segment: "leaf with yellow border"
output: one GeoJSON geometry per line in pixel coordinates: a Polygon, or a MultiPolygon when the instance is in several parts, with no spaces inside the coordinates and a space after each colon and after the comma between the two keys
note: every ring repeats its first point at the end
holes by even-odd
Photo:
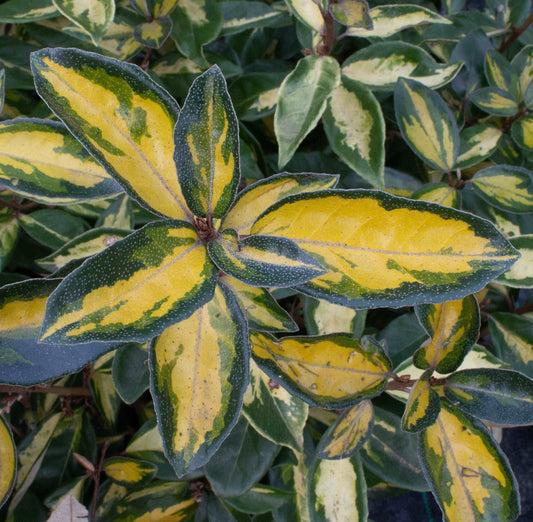
{"type": "Polygon", "coordinates": [[[144,341],[153,337],[175,322],[188,317],[212,297],[217,275],[216,267],[208,257],[206,246],[199,242],[196,230],[185,221],[158,221],[148,225],[89,259],[79,268],[66,277],[49,299],[42,331],[44,342],[59,342],[74,344],[89,340],[144,341]]]}
{"type": "Polygon", "coordinates": [[[147,461],[138,460],[127,457],[112,457],[104,461],[102,469],[111,480],[125,486],[140,486],[149,483],[154,477],[157,471],[157,467],[153,464],[147,461]]]}
{"type": "Polygon", "coordinates": [[[401,426],[404,431],[413,432],[418,432],[433,424],[436,420],[440,410],[440,399],[438,394],[432,387],[429,381],[433,370],[427,370],[417,381],[412,387],[406,404],[401,426]]]}
{"type": "Polygon", "coordinates": [[[188,318],[164,331],[151,345],[150,365],[152,382],[151,387],[155,407],[167,457],[179,477],[206,464],[222,443],[238,420],[243,398],[249,379],[248,359],[249,355],[247,326],[244,316],[231,292],[222,286],[217,286],[213,298],[188,318]]]}
{"type": "Polygon", "coordinates": [[[323,435],[317,447],[317,457],[321,459],[345,459],[354,456],[365,443],[373,430],[374,422],[374,414],[372,402],[368,400],[364,400],[359,403],[345,410],[323,435]]]}
{"type": "Polygon", "coordinates": [[[260,216],[252,228],[252,233],[287,237],[316,258],[329,272],[299,287],[302,292],[340,304],[357,308],[412,305],[427,301],[440,302],[460,298],[481,288],[511,265],[517,259],[517,254],[504,237],[487,221],[467,213],[429,203],[398,198],[378,191],[353,190],[337,191],[326,190],[286,197],[272,206],[260,216]]]}
{"type": "Polygon", "coordinates": [[[436,203],[440,205],[459,209],[461,205],[461,198],[458,190],[445,183],[428,183],[411,195],[411,198],[436,203]]]}
{"type": "Polygon", "coordinates": [[[497,116],[514,116],[518,111],[518,103],[514,97],[508,92],[496,87],[486,87],[475,90],[469,97],[469,100],[482,110],[490,114],[497,116]]]}
{"type": "Polygon", "coordinates": [[[9,425],[5,422],[4,418],[0,415],[0,468],[2,472],[0,475],[0,507],[2,507],[9,497],[13,488],[14,488],[17,470],[17,457],[16,448],[9,425]]]}
{"type": "Polygon", "coordinates": [[[291,392],[313,406],[331,409],[337,409],[353,405],[362,399],[377,395],[385,388],[391,365],[380,344],[368,336],[359,341],[348,335],[338,334],[302,337],[288,337],[278,340],[265,334],[253,333],[251,337],[252,355],[259,366],[273,379],[281,384],[291,392]]]}
{"type": "Polygon", "coordinates": [[[175,128],[174,134],[176,146],[174,154],[179,179],[185,199],[193,212],[198,216],[204,217],[209,216],[217,218],[224,216],[234,200],[240,179],[238,122],[228,93],[223,75],[218,66],[213,66],[195,80],[191,87],[175,128]]]}
{"type": "Polygon", "coordinates": [[[488,81],[489,85],[500,89],[509,93],[514,99],[519,100],[521,95],[519,76],[516,71],[516,70],[503,55],[495,50],[490,50],[486,53],[484,68],[486,77],[488,81]]]}
{"type": "Polygon", "coordinates": [[[533,118],[530,114],[517,120],[512,123],[511,130],[511,135],[516,144],[523,149],[528,150],[528,151],[533,150],[533,118]]]}
{"type": "Polygon", "coordinates": [[[158,49],[163,45],[171,33],[173,25],[171,19],[165,16],[166,17],[160,17],[136,26],[133,33],[135,40],[146,47],[158,49]]]}
{"type": "Polygon", "coordinates": [[[183,219],[191,216],[182,195],[173,158],[173,131],[179,109],[177,103],[158,85],[137,66],[79,50],[58,48],[54,49],[43,49],[33,54],[31,62],[37,91],[50,107],[65,123],[69,130],[91,153],[126,189],[136,200],[158,213],[172,218],[183,219]]]}
{"type": "Polygon", "coordinates": [[[477,299],[471,295],[460,300],[450,301],[440,304],[431,304],[415,306],[415,310],[418,320],[430,336],[430,337],[414,355],[413,360],[415,365],[423,369],[432,368],[443,374],[452,372],[460,366],[466,354],[475,344],[479,336],[480,316],[477,299]]]}
{"type": "Polygon", "coordinates": [[[394,93],[394,100],[396,119],[403,137],[412,150],[426,163],[433,168],[441,171],[448,172],[453,168],[459,149],[459,139],[458,128],[452,113],[442,98],[432,90],[420,83],[412,80],[401,78],[397,83],[394,93]]]}
{"type": "Polygon", "coordinates": [[[479,422],[472,419],[450,404],[446,399],[441,402],[441,410],[436,422],[419,435],[420,461],[433,493],[443,512],[444,520],[452,522],[458,521],[471,522],[482,520],[513,520],[519,515],[519,504],[516,480],[513,475],[506,458],[486,428],[479,422]]]}

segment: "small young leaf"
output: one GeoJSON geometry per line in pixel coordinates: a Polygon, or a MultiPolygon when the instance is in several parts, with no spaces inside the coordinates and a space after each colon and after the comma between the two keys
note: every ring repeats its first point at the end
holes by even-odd
{"type": "Polygon", "coordinates": [[[285,0],[291,11],[297,18],[301,22],[310,29],[318,33],[322,33],[325,25],[324,17],[318,3],[313,0],[285,0]]]}
{"type": "Polygon", "coordinates": [[[509,242],[517,249],[521,256],[515,264],[508,270],[501,275],[496,281],[507,286],[521,288],[533,288],[533,234],[528,235],[518,236],[509,238],[509,242]]]}
{"type": "Polygon", "coordinates": [[[136,487],[147,484],[154,478],[157,468],[150,462],[138,460],[126,457],[113,457],[104,461],[102,469],[111,480],[125,486],[132,486],[136,487]]]}
{"type": "Polygon", "coordinates": [[[402,430],[410,432],[417,432],[422,430],[433,424],[436,420],[440,410],[440,398],[436,391],[432,389],[429,380],[433,371],[429,370],[422,375],[411,389],[402,420],[402,430]]]}
{"type": "Polygon", "coordinates": [[[332,3],[329,8],[332,15],[336,21],[346,26],[359,27],[369,30],[371,30],[373,26],[372,19],[369,14],[369,7],[366,0],[341,0],[337,3],[332,3]]]}
{"type": "Polygon", "coordinates": [[[115,388],[122,400],[128,404],[135,402],[149,387],[148,355],[146,345],[141,345],[137,343],[128,343],[118,348],[113,359],[112,375],[115,388]]]}
{"type": "Polygon", "coordinates": [[[102,356],[93,363],[90,380],[89,384],[96,407],[107,426],[115,428],[117,423],[118,411],[121,405],[121,399],[114,385],[112,373],[112,363],[114,356],[114,352],[110,352],[102,356]]]}
{"type": "Polygon", "coordinates": [[[478,124],[464,129],[460,134],[460,146],[455,168],[461,169],[476,165],[492,155],[497,149],[500,143],[502,136],[502,130],[487,124],[478,124]]]}
{"type": "Polygon", "coordinates": [[[516,144],[521,148],[529,151],[533,149],[533,117],[529,115],[521,118],[513,122],[511,129],[511,135],[516,144]]]}
{"type": "Polygon", "coordinates": [[[484,88],[478,89],[471,94],[469,98],[471,102],[472,102],[481,109],[490,114],[498,116],[514,116],[518,111],[518,104],[511,94],[503,90],[496,87],[486,87],[484,88]]]}
{"type": "Polygon", "coordinates": [[[9,425],[5,422],[4,418],[0,415],[0,468],[2,472],[0,475],[0,507],[2,507],[10,495],[15,483],[17,468],[17,455],[16,448],[9,425]]]}
{"type": "Polygon", "coordinates": [[[0,272],[2,272],[8,263],[15,248],[19,234],[20,227],[17,217],[14,217],[12,211],[9,209],[0,209],[0,272]]]}
{"type": "Polygon", "coordinates": [[[159,49],[165,42],[171,33],[173,25],[171,20],[168,16],[154,19],[149,22],[146,22],[135,27],[133,35],[136,40],[144,46],[150,48],[159,49]]]}
{"type": "Polygon", "coordinates": [[[458,190],[445,183],[428,183],[411,195],[411,198],[435,203],[444,206],[456,208],[460,208],[461,204],[461,198],[458,190]]]}

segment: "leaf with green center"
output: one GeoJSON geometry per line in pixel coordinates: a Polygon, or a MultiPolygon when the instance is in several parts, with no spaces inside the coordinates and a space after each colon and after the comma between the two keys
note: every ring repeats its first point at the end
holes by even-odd
{"type": "Polygon", "coordinates": [[[509,238],[509,242],[517,249],[521,256],[515,264],[507,271],[500,276],[497,281],[506,286],[521,288],[533,288],[533,234],[518,236],[509,238]]]}
{"type": "Polygon", "coordinates": [[[158,85],[137,66],[79,50],[58,48],[40,50],[32,55],[32,65],[37,91],[50,107],[64,122],[69,130],[114,177],[123,185],[132,197],[156,212],[169,217],[180,219],[190,217],[180,187],[172,154],[174,149],[173,131],[179,109],[177,103],[158,85]]]}
{"type": "Polygon", "coordinates": [[[211,258],[220,270],[249,285],[264,287],[270,286],[281,287],[287,287],[301,284],[326,272],[316,260],[297,246],[292,241],[285,238],[260,235],[255,235],[239,240],[237,232],[232,229],[227,229],[216,239],[208,243],[207,249],[211,258]]]}
{"type": "Polygon", "coordinates": [[[487,113],[497,116],[514,116],[518,111],[518,104],[515,98],[508,92],[496,87],[485,87],[475,90],[469,97],[470,101],[487,113]]]}
{"type": "Polygon", "coordinates": [[[72,344],[90,340],[144,341],[153,337],[175,322],[187,318],[197,309],[211,299],[216,281],[217,270],[209,258],[205,246],[199,242],[195,229],[188,223],[181,221],[158,221],[148,225],[88,260],[79,268],[66,277],[49,299],[42,332],[44,341],[72,344]]]}
{"type": "Polygon", "coordinates": [[[10,495],[15,483],[17,468],[17,455],[16,448],[9,425],[5,422],[4,418],[0,416],[0,468],[2,472],[0,475],[0,507],[2,507],[10,495]]]}
{"type": "MultiPolygon", "coordinates": [[[[274,121],[274,127],[279,149],[278,166],[283,167],[291,159],[298,147],[311,130],[313,130],[325,109],[327,100],[339,84],[340,80],[340,70],[337,60],[328,56],[310,55],[300,60],[293,71],[286,77],[280,87],[274,121]]],[[[307,0],[312,4],[312,0],[307,0]]]]}
{"type": "Polygon", "coordinates": [[[135,27],[133,35],[136,40],[144,46],[149,48],[158,49],[162,46],[170,35],[172,31],[173,24],[169,17],[161,17],[148,22],[146,22],[135,27]]]}
{"type": "Polygon", "coordinates": [[[228,435],[238,419],[244,393],[248,384],[249,374],[248,361],[249,356],[248,337],[246,321],[233,295],[221,285],[215,289],[214,297],[188,318],[170,327],[154,340],[151,347],[150,364],[152,383],[151,387],[166,454],[179,477],[207,463],[228,435]]]}
{"type": "Polygon", "coordinates": [[[464,129],[460,134],[460,146],[455,167],[461,169],[476,165],[492,155],[497,149],[502,138],[502,131],[494,126],[486,124],[478,124],[464,129]]]}
{"type": "Polygon", "coordinates": [[[433,168],[441,171],[448,172],[453,168],[459,149],[459,137],[457,125],[451,112],[442,98],[436,93],[419,82],[401,78],[397,83],[394,93],[394,100],[396,120],[403,136],[409,146],[422,160],[433,168]]]}
{"type": "Polygon", "coordinates": [[[504,237],[487,221],[464,212],[420,201],[412,201],[375,191],[355,190],[335,191],[327,190],[287,197],[272,206],[259,217],[252,228],[252,233],[287,237],[318,260],[329,272],[299,287],[304,293],[340,304],[357,308],[412,305],[427,301],[440,302],[456,299],[479,290],[489,281],[501,273],[517,259],[517,254],[504,237]]]}
{"type": "Polygon", "coordinates": [[[178,4],[178,0],[130,0],[130,3],[138,12],[147,17],[156,18],[162,17],[168,15],[178,4]]]}
{"type": "Polygon", "coordinates": [[[440,410],[440,399],[438,394],[432,387],[429,381],[431,376],[432,370],[427,370],[417,381],[411,389],[402,420],[402,430],[410,432],[418,432],[432,425],[436,420],[440,410]]]}
{"type": "Polygon", "coordinates": [[[294,394],[313,406],[331,409],[337,409],[353,405],[362,399],[377,395],[385,388],[391,364],[380,345],[369,336],[360,341],[348,335],[336,334],[321,336],[297,337],[288,337],[278,340],[264,334],[254,333],[251,337],[252,353],[256,362],[270,377],[281,384],[294,394]]]}
{"type": "Polygon", "coordinates": [[[239,147],[238,124],[227,90],[224,78],[218,66],[214,66],[197,78],[191,87],[175,128],[174,135],[176,145],[174,157],[182,190],[189,207],[197,216],[221,218],[228,211],[235,197],[240,179],[239,162],[239,147]]]}
{"type": "Polygon", "coordinates": [[[480,423],[466,416],[447,401],[443,400],[437,422],[420,434],[419,441],[420,461],[433,493],[443,512],[444,520],[471,522],[482,520],[513,520],[519,515],[519,504],[516,481],[511,471],[507,460],[485,427],[480,423]]]}

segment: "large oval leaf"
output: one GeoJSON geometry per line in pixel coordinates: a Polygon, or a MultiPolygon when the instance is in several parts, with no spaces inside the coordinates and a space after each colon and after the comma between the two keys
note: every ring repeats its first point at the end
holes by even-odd
{"type": "Polygon", "coordinates": [[[439,302],[455,299],[479,290],[513,263],[517,257],[517,253],[500,233],[487,221],[459,211],[420,201],[410,201],[377,191],[348,190],[344,191],[320,191],[288,197],[269,208],[254,224],[252,233],[287,236],[316,258],[329,272],[300,287],[303,292],[341,304],[362,308],[385,306],[403,306],[426,302],[439,302]]]}
{"type": "Polygon", "coordinates": [[[391,363],[377,342],[368,337],[360,341],[348,335],[336,334],[321,336],[297,337],[286,337],[280,340],[261,334],[253,334],[251,338],[252,352],[255,360],[266,373],[284,386],[292,393],[314,406],[333,409],[350,406],[362,399],[376,395],[385,388],[391,363]]]}
{"type": "Polygon", "coordinates": [[[421,461],[426,477],[447,521],[454,522],[458,521],[471,522],[482,520],[514,520],[519,514],[519,505],[516,481],[505,457],[485,427],[468,417],[444,400],[437,421],[420,435],[419,444],[421,461]]]}
{"type": "Polygon", "coordinates": [[[176,146],[174,154],[180,184],[189,207],[198,216],[205,217],[209,215],[216,218],[222,217],[230,207],[236,194],[240,178],[238,122],[227,90],[225,80],[218,66],[214,66],[196,79],[191,88],[177,122],[174,132],[174,137],[176,146]]]}
{"type": "Polygon", "coordinates": [[[213,298],[187,319],[165,330],[151,345],[150,365],[152,382],[151,388],[166,455],[179,477],[207,463],[228,435],[238,419],[243,397],[249,378],[249,356],[248,337],[246,321],[233,295],[220,285],[215,291],[213,298]]]}
{"type": "Polygon", "coordinates": [[[4,420],[2,416],[0,416],[0,468],[1,472],[0,477],[0,507],[3,506],[11,493],[15,483],[17,467],[16,458],[16,448],[9,425],[4,420]]]}
{"type": "Polygon", "coordinates": [[[50,107],[65,123],[72,133],[136,199],[162,215],[182,219],[190,215],[182,195],[173,159],[173,131],[179,109],[175,101],[137,66],[79,50],[58,48],[40,50],[32,55],[32,67],[37,90],[50,107]]]}
{"type": "Polygon", "coordinates": [[[89,340],[146,341],[175,322],[186,318],[211,298],[216,279],[216,268],[208,257],[206,247],[199,242],[195,229],[188,223],[181,221],[159,221],[148,225],[88,260],[65,279],[49,299],[42,331],[47,342],[63,342],[73,344],[89,340]]]}

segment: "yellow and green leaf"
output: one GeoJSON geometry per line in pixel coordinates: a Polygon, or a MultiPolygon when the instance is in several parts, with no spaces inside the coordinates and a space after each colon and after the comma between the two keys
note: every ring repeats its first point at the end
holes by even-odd
{"type": "Polygon", "coordinates": [[[236,231],[232,229],[226,229],[218,238],[208,243],[207,249],[211,258],[219,269],[246,284],[253,286],[268,287],[268,286],[283,287],[295,286],[303,283],[326,272],[313,257],[302,250],[294,243],[286,238],[258,235],[253,235],[240,240],[236,231]]]}
{"type": "MultiPolygon", "coordinates": [[[[285,79],[280,87],[274,121],[274,127],[279,149],[278,166],[281,168],[288,163],[301,143],[311,130],[315,128],[326,107],[327,100],[340,83],[340,70],[337,60],[329,56],[309,55],[299,60],[295,68],[285,79]]],[[[305,0],[317,7],[312,0],[305,0]]]]}
{"type": "Polygon", "coordinates": [[[94,43],[97,44],[98,40],[104,35],[113,21],[115,14],[115,4],[114,0],[52,0],[58,11],[89,34],[94,43]]]}
{"type": "Polygon", "coordinates": [[[519,514],[519,505],[516,481],[502,452],[487,430],[481,423],[466,416],[447,401],[443,400],[437,422],[422,432],[419,441],[421,462],[433,493],[443,512],[444,520],[471,522],[482,520],[514,520],[519,514]]]}
{"type": "Polygon", "coordinates": [[[157,471],[157,467],[153,464],[147,461],[138,460],[127,457],[112,457],[104,461],[102,469],[111,480],[125,486],[138,486],[147,484],[153,479],[157,471]]]}
{"type": "Polygon", "coordinates": [[[102,356],[93,363],[91,370],[90,387],[96,408],[99,412],[101,417],[108,427],[115,428],[118,415],[118,411],[121,405],[121,399],[115,387],[112,372],[112,365],[115,352],[113,351],[102,356]]]}
{"type": "Polygon", "coordinates": [[[520,147],[529,151],[533,149],[533,116],[526,116],[519,119],[514,122],[511,127],[511,135],[513,139],[516,143],[520,147]]]}
{"type": "Polygon", "coordinates": [[[5,96],[5,69],[3,68],[1,69],[0,70],[0,113],[2,112],[4,108],[5,96]]]}
{"type": "Polygon", "coordinates": [[[357,310],[327,301],[306,296],[304,303],[304,316],[307,333],[311,335],[321,335],[335,333],[351,333],[355,338],[360,338],[364,328],[367,310],[357,310]]]}
{"type": "Polygon", "coordinates": [[[500,143],[502,136],[502,131],[491,125],[481,123],[464,129],[460,134],[460,146],[455,167],[462,169],[476,165],[492,155],[497,149],[500,143]]]}
{"type": "Polygon", "coordinates": [[[436,420],[440,410],[440,398],[438,394],[432,387],[429,381],[433,370],[427,370],[417,381],[412,387],[406,405],[404,414],[402,418],[402,430],[409,432],[418,432],[432,425],[436,420]]]}
{"type": "Polygon", "coordinates": [[[89,340],[144,341],[156,335],[175,322],[187,318],[199,307],[211,299],[216,281],[217,270],[207,255],[207,248],[199,242],[195,229],[188,223],[181,221],[158,221],[148,225],[88,260],[65,279],[49,299],[42,331],[44,341],[74,344],[89,340]]]}
{"type": "Polygon", "coordinates": [[[167,15],[179,4],[178,0],[130,0],[131,5],[140,13],[145,16],[153,18],[159,18],[167,15]]]}
{"type": "Polygon", "coordinates": [[[502,53],[500,53],[494,50],[489,50],[486,55],[484,67],[486,77],[490,86],[492,86],[507,92],[516,100],[520,99],[521,93],[519,77],[515,69],[507,60],[502,53]]]}
{"type": "Polygon", "coordinates": [[[0,22],[5,23],[21,23],[34,22],[45,19],[57,17],[59,14],[52,0],[26,0],[22,3],[17,0],[10,0],[0,5],[0,22]]]}
{"type": "Polygon", "coordinates": [[[420,47],[398,41],[375,43],[356,52],[343,63],[342,70],[343,75],[353,80],[359,81],[371,89],[389,91],[393,91],[398,78],[408,78],[419,82],[430,88],[439,88],[452,80],[458,73],[462,66],[462,62],[456,62],[450,65],[438,64],[420,47]]]}
{"type": "Polygon", "coordinates": [[[133,212],[133,207],[131,199],[124,193],[114,199],[106,209],[99,214],[95,227],[103,227],[119,229],[130,231],[134,230],[135,220],[133,212]]]}
{"type": "Polygon", "coordinates": [[[248,337],[246,321],[233,295],[222,286],[217,286],[213,298],[188,318],[167,329],[152,343],[150,361],[152,380],[152,392],[166,454],[179,477],[207,463],[237,422],[242,403],[242,398],[248,384],[248,337]]]}
{"type": "Polygon", "coordinates": [[[515,98],[508,92],[496,87],[485,87],[475,90],[469,97],[470,101],[487,113],[497,116],[514,116],[518,111],[518,104],[515,98]]]}
{"type": "Polygon", "coordinates": [[[323,117],[324,128],[330,144],[334,152],[359,175],[374,186],[379,188],[384,186],[385,132],[385,124],[380,105],[370,90],[362,84],[347,77],[343,76],[341,82],[329,97],[323,117]]]}
{"type": "Polygon", "coordinates": [[[412,200],[413,199],[426,201],[439,204],[439,205],[456,208],[460,208],[461,204],[461,196],[457,189],[445,183],[428,183],[411,195],[412,200]]]}
{"type": "Polygon", "coordinates": [[[146,47],[157,49],[161,47],[170,35],[172,30],[173,25],[171,19],[165,16],[165,17],[156,18],[148,22],[143,23],[135,27],[133,34],[134,38],[141,44],[146,47]]]}
{"type": "Polygon", "coordinates": [[[224,2],[220,4],[222,11],[224,20],[221,33],[223,35],[227,35],[239,33],[248,29],[257,29],[274,25],[288,15],[286,11],[281,9],[277,6],[273,7],[265,3],[259,2],[247,2],[232,1],[228,2],[224,2]]]}
{"type": "Polygon", "coordinates": [[[310,29],[318,33],[322,33],[325,27],[325,20],[322,11],[319,6],[319,3],[312,0],[285,0],[291,12],[295,15],[297,19],[310,29]]]}
{"type": "Polygon", "coordinates": [[[297,337],[286,337],[280,340],[264,334],[254,333],[251,337],[252,354],[255,360],[270,377],[284,386],[292,393],[314,406],[331,409],[336,409],[350,406],[363,399],[379,394],[386,386],[388,373],[392,365],[378,342],[369,337],[358,340],[348,335],[336,334],[321,336],[297,337]]]}
{"type": "Polygon", "coordinates": [[[378,37],[385,38],[408,28],[424,24],[438,23],[439,24],[451,24],[450,20],[427,8],[417,5],[396,5],[395,4],[378,6],[370,9],[369,14],[372,25],[369,27],[350,27],[346,32],[346,36],[367,37],[378,37]]]}
{"type": "Polygon", "coordinates": [[[263,484],[259,483],[241,495],[232,497],[226,497],[224,500],[225,503],[241,512],[253,514],[258,514],[267,513],[282,506],[292,497],[292,494],[286,491],[263,484]]]}
{"type": "Polygon", "coordinates": [[[527,212],[533,212],[533,176],[530,170],[509,165],[499,165],[478,171],[472,179],[472,185],[478,194],[490,204],[505,211],[514,213],[527,212]]]}
{"type": "Polygon", "coordinates": [[[16,193],[48,205],[68,204],[84,200],[94,199],[118,192],[122,189],[72,136],[62,124],[53,121],[34,119],[18,119],[0,124],[0,183],[16,193]]]}
{"type": "Polygon", "coordinates": [[[444,101],[439,95],[419,82],[402,78],[397,83],[394,93],[394,100],[396,119],[403,137],[412,150],[426,163],[431,167],[444,172],[448,172],[453,168],[459,149],[459,137],[457,125],[453,115],[444,101]]]}
{"type": "Polygon", "coordinates": [[[230,207],[235,197],[240,179],[239,160],[239,145],[238,124],[222,73],[218,66],[214,66],[196,79],[191,88],[179,117],[174,133],[176,146],[174,155],[180,184],[189,207],[196,215],[202,217],[211,216],[217,218],[223,217],[230,207]]]}
{"type": "Polygon", "coordinates": [[[117,178],[133,197],[158,213],[172,218],[183,219],[191,216],[182,195],[173,158],[173,131],[179,109],[175,101],[137,66],[79,50],[58,48],[40,50],[32,55],[32,67],[38,92],[51,108],[65,123],[70,131],[113,176],[117,178]]]}
{"type": "Polygon", "coordinates": [[[308,405],[300,399],[292,395],[275,381],[271,379],[251,359],[250,364],[250,383],[244,396],[242,413],[253,427],[264,437],[277,444],[289,447],[296,451],[302,451],[304,437],[303,432],[308,416],[308,405]]]}
{"type": "Polygon", "coordinates": [[[263,288],[250,286],[236,279],[226,275],[219,277],[220,282],[229,288],[236,298],[239,303],[240,307],[245,313],[249,327],[253,330],[276,332],[283,331],[293,332],[298,330],[298,326],[287,312],[281,307],[267,290],[263,288]]]}
{"type": "Polygon", "coordinates": [[[373,29],[373,23],[369,13],[369,7],[366,0],[340,0],[339,2],[330,4],[329,9],[331,14],[335,19],[338,22],[346,26],[361,28],[369,30],[373,29]]]}
{"type": "Polygon", "coordinates": [[[327,190],[287,197],[272,206],[260,216],[252,228],[252,233],[287,237],[316,258],[329,272],[299,287],[304,293],[355,308],[411,305],[432,300],[436,302],[457,299],[482,288],[489,281],[501,273],[517,259],[517,253],[491,224],[470,214],[424,202],[407,200],[376,191],[355,190],[335,191],[327,190]]]}
{"type": "Polygon", "coordinates": [[[0,497],[0,507],[4,505],[14,487],[17,470],[17,455],[16,448],[9,425],[5,422],[4,418],[0,416],[0,497]]]}
{"type": "Polygon", "coordinates": [[[11,210],[7,208],[0,210],[0,273],[4,270],[11,257],[16,245],[20,229],[18,219],[13,214],[11,210]]]}
{"type": "Polygon", "coordinates": [[[365,443],[373,430],[374,422],[374,414],[372,402],[368,400],[364,400],[354,406],[345,410],[323,435],[317,447],[317,457],[321,459],[345,459],[354,456],[365,443]]]}
{"type": "Polygon", "coordinates": [[[300,174],[291,174],[281,173],[261,180],[249,186],[239,194],[233,206],[224,219],[223,228],[233,228],[241,235],[249,235],[253,224],[257,217],[275,203],[288,196],[296,194],[330,188],[334,188],[338,180],[338,176],[327,174],[314,174],[310,173],[300,174]]]}
{"type": "Polygon", "coordinates": [[[479,336],[480,316],[477,300],[472,294],[462,299],[445,302],[441,304],[426,304],[415,307],[417,318],[430,337],[414,355],[413,360],[416,366],[424,369],[429,368],[435,369],[440,373],[445,374],[456,370],[461,364],[467,352],[473,347],[479,336]]]}
{"type": "Polygon", "coordinates": [[[521,256],[515,264],[498,278],[497,282],[507,286],[521,288],[533,288],[533,234],[510,237],[509,242],[517,249],[521,256]]]}
{"type": "Polygon", "coordinates": [[[512,65],[519,75],[520,88],[522,95],[524,95],[533,78],[533,45],[526,45],[515,55],[512,61],[512,65]]]}

